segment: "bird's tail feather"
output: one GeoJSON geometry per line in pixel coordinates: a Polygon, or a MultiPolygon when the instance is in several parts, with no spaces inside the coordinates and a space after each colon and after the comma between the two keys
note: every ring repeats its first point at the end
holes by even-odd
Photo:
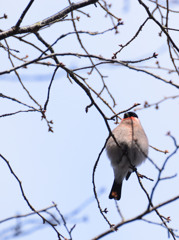
{"type": "Polygon", "coordinates": [[[113,199],[120,200],[121,196],[122,184],[122,182],[118,183],[114,180],[113,185],[111,191],[109,195],[109,199],[113,199]]]}

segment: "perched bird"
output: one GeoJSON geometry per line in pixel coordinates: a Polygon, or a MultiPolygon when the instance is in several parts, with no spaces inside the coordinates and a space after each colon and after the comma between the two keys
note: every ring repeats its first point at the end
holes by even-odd
{"type": "Polygon", "coordinates": [[[148,154],[148,140],[146,135],[141,125],[137,115],[133,112],[124,113],[124,117],[118,126],[112,131],[113,135],[109,139],[107,142],[106,147],[107,154],[111,162],[113,168],[114,174],[114,180],[112,188],[108,198],[119,200],[121,196],[122,183],[124,178],[128,179],[131,173],[132,173],[136,166],[140,165],[144,161],[148,154]]]}

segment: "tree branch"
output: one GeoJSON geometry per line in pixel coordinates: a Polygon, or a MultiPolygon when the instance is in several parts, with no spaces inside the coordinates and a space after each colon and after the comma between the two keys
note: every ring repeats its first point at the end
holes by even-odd
{"type": "Polygon", "coordinates": [[[57,13],[45,19],[34,24],[19,28],[15,27],[10,28],[9,30],[3,31],[1,30],[0,36],[0,40],[13,36],[17,34],[37,32],[40,29],[44,27],[59,21],[64,18],[67,14],[73,11],[89,5],[91,4],[95,4],[98,0],[86,0],[76,3],[74,3],[57,13]]]}

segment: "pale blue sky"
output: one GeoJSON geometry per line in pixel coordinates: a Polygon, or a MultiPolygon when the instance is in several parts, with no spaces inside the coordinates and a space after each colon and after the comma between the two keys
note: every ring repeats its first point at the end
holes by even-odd
{"type": "MultiPolygon", "coordinates": [[[[1,154],[8,159],[15,172],[22,182],[25,193],[31,203],[37,210],[50,206],[53,201],[58,204],[59,209],[65,216],[93,195],[92,176],[93,167],[99,153],[108,135],[104,121],[93,106],[86,115],[85,108],[90,102],[87,96],[75,83],[71,84],[63,71],[59,69],[52,87],[50,100],[47,112],[47,118],[54,121],[54,133],[49,133],[45,121],[41,121],[41,116],[37,113],[22,113],[12,117],[0,118],[1,146],[1,154]]],[[[118,112],[132,106],[135,102],[143,104],[145,100],[153,103],[167,96],[178,95],[178,90],[148,75],[117,66],[104,65],[99,67],[102,73],[109,76],[105,80],[117,103],[115,111],[118,112]]],[[[114,12],[123,19],[124,25],[119,27],[119,32],[118,36],[111,32],[99,37],[81,37],[88,51],[94,54],[101,54],[105,57],[111,57],[114,52],[118,50],[118,45],[127,41],[131,38],[147,15],[137,1],[132,1],[128,12],[123,11],[123,0],[121,4],[115,3],[114,12]]],[[[171,153],[174,148],[172,140],[165,135],[168,130],[178,139],[179,132],[178,123],[178,99],[167,101],[161,105],[158,111],[152,108],[137,112],[149,139],[151,145],[163,150],[168,149],[171,153]]],[[[158,60],[166,66],[171,66],[165,44],[165,37],[161,38],[158,35],[159,29],[152,23],[148,23],[137,40],[121,53],[118,59],[127,60],[134,60],[150,56],[155,52],[159,53],[158,60]]],[[[6,164],[1,159],[0,176],[1,195],[0,202],[1,220],[19,213],[22,214],[31,212],[22,196],[17,182],[11,174],[6,164]]],[[[91,239],[108,228],[97,207],[95,200],[73,219],[69,219],[69,227],[78,222],[73,232],[73,239],[91,239]],[[82,217],[88,217],[88,222],[79,223],[82,217]]],[[[135,239],[142,240],[169,239],[166,230],[154,225],[139,221],[120,228],[117,232],[106,237],[105,240],[124,240],[135,239]]],[[[101,156],[96,172],[96,185],[98,190],[104,187],[105,191],[100,198],[101,208],[107,208],[109,212],[107,216],[111,222],[115,224],[119,222],[120,218],[116,212],[115,203],[107,198],[113,181],[113,172],[105,152],[101,156]]],[[[142,212],[147,204],[146,196],[140,188],[134,173],[128,182],[124,182],[121,199],[119,206],[125,218],[130,218],[142,212]]],[[[19,71],[26,86],[34,97],[43,105],[45,101],[49,82],[52,74],[52,68],[36,65],[19,71]]],[[[33,23],[49,16],[68,5],[68,1],[47,1],[37,0],[33,5],[22,25],[33,23]]],[[[78,30],[101,31],[111,27],[110,20],[102,17],[106,14],[101,9],[92,6],[82,9],[95,17],[88,19],[82,15],[78,26],[78,30]]],[[[32,104],[22,89],[15,75],[0,76],[0,91],[4,94],[32,104]]],[[[5,12],[8,16],[8,20],[1,20],[1,29],[10,28],[17,20],[28,1],[16,0],[18,7],[15,12],[10,0],[3,2],[1,16],[5,12]]],[[[160,203],[177,195],[179,181],[177,177],[169,181],[162,181],[154,197],[154,204],[160,203]]],[[[49,43],[53,43],[57,37],[66,32],[73,30],[71,22],[58,23],[40,33],[49,43]]],[[[55,46],[56,52],[82,52],[74,36],[69,36],[55,46]]],[[[175,202],[159,211],[166,217],[170,216],[172,220],[169,226],[178,229],[179,218],[178,213],[179,203],[175,202]]],[[[48,240],[57,238],[51,227],[44,228],[21,238],[25,240],[38,239],[48,240]]],[[[29,55],[29,60],[40,55],[39,53],[26,46],[21,47],[19,42],[9,38],[8,42],[11,48],[20,48],[20,56],[29,55]]],[[[0,114],[16,111],[23,108],[17,104],[0,98],[0,114]]],[[[178,153],[168,162],[164,176],[171,176],[179,171],[178,153]]],[[[70,57],[58,58],[69,68],[82,66],[89,61],[70,57]]],[[[144,165],[138,168],[139,172],[151,178],[156,180],[156,171],[147,159],[144,165]]],[[[96,73],[89,76],[83,71],[79,72],[83,77],[89,77],[89,82],[98,90],[102,87],[100,79],[96,73]]],[[[165,155],[150,149],[149,155],[160,167],[165,159],[165,155]]],[[[1,49],[1,62],[0,71],[11,68],[6,55],[1,49]]],[[[3,230],[14,225],[16,221],[0,224],[0,235],[4,240],[3,230]]],[[[177,75],[172,74],[171,76],[161,71],[161,76],[178,81],[177,75]]],[[[154,184],[144,179],[143,183],[149,192],[154,184]]],[[[111,116],[110,111],[95,98],[107,116],[111,116]]],[[[147,218],[156,222],[161,222],[154,213],[147,218]]],[[[65,229],[61,226],[58,231],[68,237],[65,229]]],[[[40,227],[41,219],[35,216],[30,218],[38,222],[40,227]]],[[[111,104],[110,97],[106,93],[102,96],[111,104]]],[[[143,65],[152,64],[157,60],[153,59],[143,65]]],[[[176,32],[173,36],[175,42],[179,39],[176,32]]],[[[113,130],[116,125],[111,121],[110,125],[113,130]]],[[[171,19],[172,24],[176,24],[176,19],[171,19]]]]}

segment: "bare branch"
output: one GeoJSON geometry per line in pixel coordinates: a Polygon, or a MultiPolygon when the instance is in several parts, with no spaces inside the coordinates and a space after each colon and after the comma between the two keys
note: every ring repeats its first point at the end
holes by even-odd
{"type": "Polygon", "coordinates": [[[160,208],[173,202],[174,202],[179,199],[179,196],[175,196],[177,197],[171,198],[171,199],[164,202],[155,206],[154,207],[149,209],[138,215],[130,219],[126,220],[123,222],[121,222],[117,224],[111,228],[105,231],[92,239],[93,240],[97,240],[103,238],[103,237],[115,232],[114,229],[118,229],[124,225],[126,225],[126,224],[140,220],[145,216],[160,208]]]}
{"type": "Polygon", "coordinates": [[[34,1],[35,0],[31,0],[23,12],[18,21],[14,27],[16,29],[18,29],[20,26],[26,14],[30,8],[34,1]]]}
{"type": "Polygon", "coordinates": [[[52,16],[31,25],[19,28],[15,28],[13,27],[10,29],[5,31],[1,31],[0,36],[0,40],[19,34],[26,33],[32,32],[30,33],[36,32],[42,28],[49,25],[59,21],[62,19],[69,13],[80,8],[96,3],[99,0],[85,0],[80,2],[72,4],[61,11],[57,13],[52,16]]]}
{"type": "Polygon", "coordinates": [[[13,170],[8,160],[0,154],[0,156],[7,165],[11,173],[14,177],[18,183],[19,185],[22,196],[27,204],[31,210],[39,216],[43,221],[43,223],[48,223],[53,229],[56,233],[59,239],[60,240],[62,236],[65,240],[65,236],[64,238],[63,235],[61,235],[53,224],[45,218],[44,218],[42,214],[40,213],[33,207],[25,194],[22,184],[22,183],[18,177],[13,170]]]}
{"type": "Polygon", "coordinates": [[[176,44],[175,44],[173,40],[166,30],[160,23],[160,21],[159,23],[155,17],[154,19],[154,17],[149,10],[149,8],[142,0],[138,0],[138,1],[145,9],[150,19],[151,19],[158,25],[161,30],[166,36],[169,41],[170,41],[173,46],[177,51],[179,54],[179,49],[176,44]]]}

